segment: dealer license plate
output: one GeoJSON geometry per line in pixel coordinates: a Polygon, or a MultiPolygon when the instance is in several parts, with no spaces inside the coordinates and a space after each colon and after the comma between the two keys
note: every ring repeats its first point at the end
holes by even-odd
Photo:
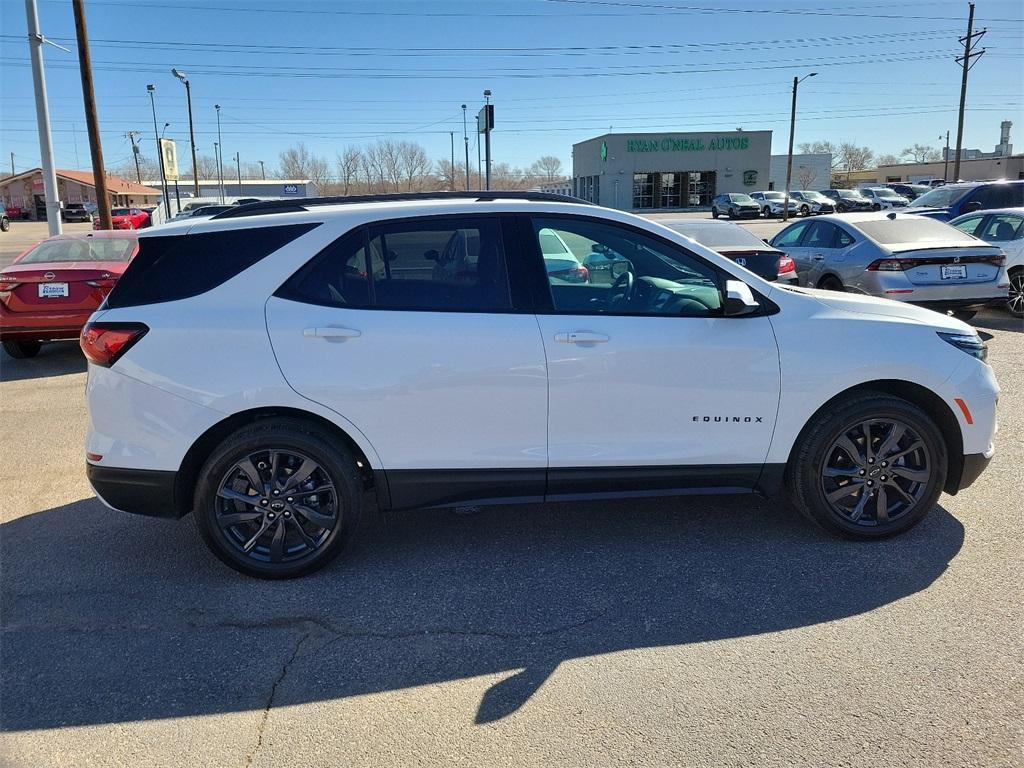
{"type": "Polygon", "coordinates": [[[967,269],[966,265],[943,265],[941,268],[941,279],[945,280],[950,279],[965,279],[967,276],[967,269]]]}
{"type": "Polygon", "coordinates": [[[38,297],[44,298],[69,297],[69,288],[68,283],[42,283],[38,285],[38,297]]]}

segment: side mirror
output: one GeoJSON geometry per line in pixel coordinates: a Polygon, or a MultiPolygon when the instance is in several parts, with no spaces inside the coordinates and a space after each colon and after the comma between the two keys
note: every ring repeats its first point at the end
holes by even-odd
{"type": "Polygon", "coordinates": [[[440,256],[439,252],[435,249],[431,249],[424,252],[424,258],[427,260],[436,262],[439,261],[440,256]]]}
{"type": "Polygon", "coordinates": [[[759,310],[761,306],[755,299],[751,290],[747,284],[739,280],[727,280],[725,285],[723,307],[725,317],[738,317],[751,314],[759,310]]]}
{"type": "Polygon", "coordinates": [[[970,213],[978,211],[982,209],[982,204],[978,201],[970,201],[961,206],[961,213],[970,213]]]}
{"type": "Polygon", "coordinates": [[[769,238],[762,238],[763,242],[770,245],[771,244],[769,238]]]}

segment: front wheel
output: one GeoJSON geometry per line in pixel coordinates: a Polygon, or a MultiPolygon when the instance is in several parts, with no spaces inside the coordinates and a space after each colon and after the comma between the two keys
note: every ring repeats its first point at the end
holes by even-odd
{"type": "Polygon", "coordinates": [[[0,231],[7,232],[10,228],[10,220],[6,217],[2,217],[0,220],[0,231]]]}
{"type": "Polygon", "coordinates": [[[8,340],[2,342],[3,348],[11,358],[20,359],[34,358],[41,351],[41,342],[35,341],[18,341],[8,340]]]}
{"type": "Polygon", "coordinates": [[[809,206],[805,205],[802,205],[800,209],[800,213],[805,217],[810,215],[810,210],[809,206]]]}
{"type": "Polygon", "coordinates": [[[787,470],[787,485],[792,503],[804,516],[830,532],[851,538],[876,539],[898,534],[916,525],[934,506],[944,486],[948,461],[946,447],[940,432],[929,416],[914,404],[881,392],[860,393],[835,407],[824,408],[805,427],[796,445],[787,470]]]}
{"type": "Polygon", "coordinates": [[[276,579],[296,577],[322,568],[342,551],[360,516],[363,488],[354,457],[338,443],[337,438],[317,426],[295,419],[266,419],[236,432],[223,441],[204,464],[194,493],[194,519],[205,542],[217,557],[237,571],[261,578],[276,579]]]}
{"type": "Polygon", "coordinates": [[[719,213],[717,208],[713,206],[711,212],[713,220],[714,219],[718,219],[719,217],[719,213]]]}
{"type": "Polygon", "coordinates": [[[877,212],[881,210],[881,206],[878,204],[873,204],[871,208],[872,212],[877,212]]]}
{"type": "Polygon", "coordinates": [[[1010,276],[1010,283],[1007,304],[1007,308],[1010,313],[1017,317],[1024,317],[1024,269],[1016,269],[1010,276]]]}

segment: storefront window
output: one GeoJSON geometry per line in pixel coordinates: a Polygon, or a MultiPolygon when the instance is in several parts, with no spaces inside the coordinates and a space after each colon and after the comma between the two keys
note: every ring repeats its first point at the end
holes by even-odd
{"type": "Polygon", "coordinates": [[[682,184],[683,174],[679,173],[660,173],[660,196],[656,207],[663,208],[678,208],[683,206],[682,197],[682,184]]]}
{"type": "Polygon", "coordinates": [[[591,202],[596,204],[600,204],[600,176],[596,174],[593,178],[593,189],[592,193],[591,202]]]}
{"type": "Polygon", "coordinates": [[[710,206],[711,202],[715,195],[715,171],[708,172],[692,172],[688,174],[688,205],[693,206],[710,206]]]}
{"type": "Polygon", "coordinates": [[[633,177],[633,209],[648,209],[653,207],[654,194],[655,174],[647,173],[635,173],[633,177]]]}

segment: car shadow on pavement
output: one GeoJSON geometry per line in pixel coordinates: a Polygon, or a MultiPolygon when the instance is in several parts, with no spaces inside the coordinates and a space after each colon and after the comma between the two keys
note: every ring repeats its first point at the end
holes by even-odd
{"type": "Polygon", "coordinates": [[[870,543],[831,539],[778,506],[751,498],[704,497],[624,503],[536,505],[486,508],[475,515],[455,515],[450,509],[370,517],[342,559],[310,577],[281,583],[250,579],[231,571],[206,551],[191,523],[148,519],[109,511],[92,498],[12,520],[0,526],[0,551],[4,566],[2,605],[4,704],[0,726],[10,731],[249,711],[342,698],[486,675],[503,675],[466,718],[481,723],[498,720],[522,707],[562,661],[619,651],[735,638],[802,627],[861,614],[926,589],[941,575],[963,545],[964,528],[940,506],[919,527],[896,539],[870,543]]]}
{"type": "Polygon", "coordinates": [[[76,341],[44,343],[36,358],[17,359],[10,357],[5,351],[0,351],[0,381],[17,381],[58,376],[85,372],[87,365],[85,357],[76,341]]]}
{"type": "Polygon", "coordinates": [[[987,311],[974,317],[970,322],[975,328],[988,330],[1005,331],[1024,332],[1024,319],[1016,317],[1005,311],[987,311]]]}

